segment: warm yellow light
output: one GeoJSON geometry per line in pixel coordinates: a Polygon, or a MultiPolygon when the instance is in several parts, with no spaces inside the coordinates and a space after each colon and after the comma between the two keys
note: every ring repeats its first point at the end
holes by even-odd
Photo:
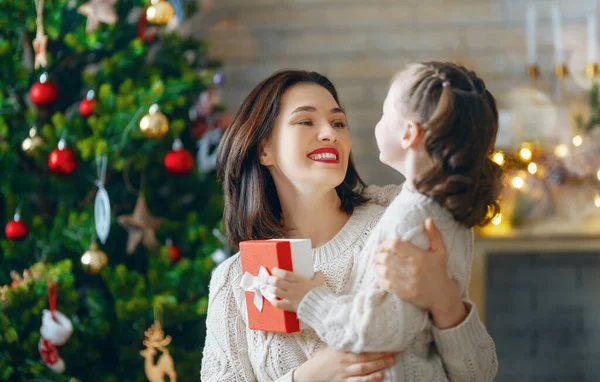
{"type": "Polygon", "coordinates": [[[600,208],[600,195],[597,195],[595,198],[595,206],[598,208],[600,208]]]}
{"type": "Polygon", "coordinates": [[[522,148],[520,151],[520,155],[522,159],[527,161],[532,159],[532,153],[530,149],[528,148],[522,148]]]}
{"type": "Polygon", "coordinates": [[[529,173],[533,175],[536,174],[537,170],[538,169],[536,164],[533,162],[531,162],[528,166],[527,168],[529,173]]]}
{"type": "Polygon", "coordinates": [[[503,153],[501,152],[497,152],[493,155],[492,159],[494,162],[501,166],[505,163],[505,157],[503,153]]]}
{"type": "Polygon", "coordinates": [[[499,213],[491,220],[492,224],[496,226],[501,224],[502,219],[502,215],[499,213]]]}
{"type": "Polygon", "coordinates": [[[597,172],[597,177],[599,181],[600,179],[600,168],[597,172]]]}
{"type": "Polygon", "coordinates": [[[574,137],[572,143],[573,141],[573,145],[577,147],[580,146],[583,142],[583,140],[581,136],[578,135],[574,137]]]}
{"type": "Polygon", "coordinates": [[[524,184],[525,183],[523,178],[519,176],[515,176],[512,180],[512,186],[517,189],[519,189],[523,188],[524,184]]]}
{"type": "Polygon", "coordinates": [[[557,145],[554,151],[555,156],[562,158],[566,157],[568,155],[569,151],[568,147],[564,144],[557,145]]]}

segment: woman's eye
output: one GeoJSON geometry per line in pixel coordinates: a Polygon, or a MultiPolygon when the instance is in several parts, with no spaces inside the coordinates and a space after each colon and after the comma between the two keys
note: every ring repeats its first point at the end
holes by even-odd
{"type": "Polygon", "coordinates": [[[346,127],[346,123],[342,121],[340,121],[332,123],[332,126],[338,128],[344,128],[346,127]]]}
{"type": "Polygon", "coordinates": [[[312,126],[312,121],[310,120],[305,120],[297,122],[297,124],[308,126],[312,126]]]}

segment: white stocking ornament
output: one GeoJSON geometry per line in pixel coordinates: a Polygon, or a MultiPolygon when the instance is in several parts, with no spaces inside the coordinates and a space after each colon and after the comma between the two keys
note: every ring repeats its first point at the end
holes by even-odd
{"type": "Polygon", "coordinates": [[[48,281],[48,294],[50,305],[50,310],[43,310],[42,319],[42,325],[40,329],[41,337],[38,345],[38,349],[41,357],[46,366],[56,373],[63,373],[65,369],[65,363],[58,353],[58,347],[66,343],[72,334],[73,328],[71,321],[63,314],[55,309],[57,292],[57,286],[48,281]]]}

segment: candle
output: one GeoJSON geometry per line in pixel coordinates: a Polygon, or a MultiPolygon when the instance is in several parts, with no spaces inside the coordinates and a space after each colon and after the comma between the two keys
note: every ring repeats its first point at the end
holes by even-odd
{"type": "Polygon", "coordinates": [[[555,64],[559,65],[565,63],[564,58],[564,54],[562,36],[561,17],[560,8],[557,6],[553,6],[552,11],[552,26],[554,46],[554,52],[555,64]]]}
{"type": "Polygon", "coordinates": [[[588,63],[595,63],[597,58],[597,16],[596,12],[597,8],[594,7],[592,14],[588,15],[587,22],[587,55],[588,63]]]}
{"type": "Polygon", "coordinates": [[[527,58],[528,64],[532,65],[536,65],[536,10],[535,5],[529,4],[527,11],[527,20],[526,24],[527,28],[527,58]]]}

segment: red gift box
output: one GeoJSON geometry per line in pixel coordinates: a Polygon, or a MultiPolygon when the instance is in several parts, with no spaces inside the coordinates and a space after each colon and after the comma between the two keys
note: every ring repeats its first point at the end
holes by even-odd
{"type": "Polygon", "coordinates": [[[312,278],[314,274],[311,243],[310,239],[278,239],[274,240],[255,240],[241,242],[239,247],[243,273],[242,286],[245,290],[248,319],[248,328],[255,330],[259,330],[288,333],[297,332],[301,329],[296,313],[282,310],[273,306],[269,300],[273,300],[275,296],[267,290],[267,279],[273,268],[278,268],[291,271],[305,278],[312,278]]]}

